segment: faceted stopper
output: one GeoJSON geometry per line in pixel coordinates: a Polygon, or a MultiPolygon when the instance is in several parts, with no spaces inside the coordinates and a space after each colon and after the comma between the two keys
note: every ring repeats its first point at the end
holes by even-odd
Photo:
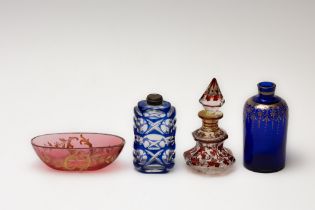
{"type": "Polygon", "coordinates": [[[211,111],[215,111],[224,104],[225,101],[219,87],[216,79],[214,77],[206,90],[201,97],[199,101],[203,106],[206,110],[211,111]]]}
{"type": "Polygon", "coordinates": [[[163,101],[163,97],[159,94],[150,94],[148,95],[146,100],[147,100],[148,105],[162,105],[163,101]]]}

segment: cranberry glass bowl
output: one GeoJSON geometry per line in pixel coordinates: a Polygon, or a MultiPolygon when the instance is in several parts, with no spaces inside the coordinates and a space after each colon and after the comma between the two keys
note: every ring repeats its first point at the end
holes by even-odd
{"type": "Polygon", "coordinates": [[[95,170],[103,168],[112,163],[118,156],[123,148],[125,141],[124,139],[118,136],[108,134],[92,133],[57,133],[55,134],[49,134],[37,136],[31,140],[32,145],[35,151],[41,160],[50,167],[54,169],[66,171],[76,171],[95,170]]]}

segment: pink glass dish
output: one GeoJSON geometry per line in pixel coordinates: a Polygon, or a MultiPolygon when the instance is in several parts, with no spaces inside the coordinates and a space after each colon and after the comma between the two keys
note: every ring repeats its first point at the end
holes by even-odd
{"type": "Polygon", "coordinates": [[[57,133],[55,134],[49,134],[37,136],[31,140],[32,145],[35,151],[41,160],[50,167],[54,169],[66,171],[76,171],[95,170],[103,168],[112,163],[118,156],[123,148],[125,141],[124,139],[118,136],[108,134],[90,133],[57,133]]]}

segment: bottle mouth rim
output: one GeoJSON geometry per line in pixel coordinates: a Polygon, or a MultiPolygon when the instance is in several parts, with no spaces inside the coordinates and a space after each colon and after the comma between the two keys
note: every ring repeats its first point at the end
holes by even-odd
{"type": "Polygon", "coordinates": [[[276,86],[276,84],[272,82],[266,81],[262,82],[261,82],[257,84],[258,88],[258,91],[260,95],[270,96],[274,95],[276,86]]]}
{"type": "Polygon", "coordinates": [[[269,90],[267,89],[272,89],[274,90],[276,86],[276,84],[272,82],[266,81],[264,81],[259,83],[256,85],[260,88],[259,89],[267,90],[265,89],[269,90]]]}

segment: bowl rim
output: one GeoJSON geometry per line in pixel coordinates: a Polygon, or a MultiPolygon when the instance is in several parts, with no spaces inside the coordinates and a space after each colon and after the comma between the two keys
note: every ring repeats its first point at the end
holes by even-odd
{"type": "Polygon", "coordinates": [[[89,132],[62,132],[58,133],[51,133],[43,134],[36,136],[31,139],[31,143],[33,147],[38,147],[42,148],[67,150],[90,150],[96,148],[106,148],[123,147],[125,144],[125,139],[120,136],[112,134],[105,133],[89,132]],[[61,135],[59,134],[93,134],[105,136],[111,136],[119,138],[121,141],[121,143],[116,145],[102,146],[87,148],[80,148],[76,147],[72,148],[59,148],[48,146],[42,146],[35,143],[34,144],[35,139],[45,136],[57,135],[61,135]]]}

